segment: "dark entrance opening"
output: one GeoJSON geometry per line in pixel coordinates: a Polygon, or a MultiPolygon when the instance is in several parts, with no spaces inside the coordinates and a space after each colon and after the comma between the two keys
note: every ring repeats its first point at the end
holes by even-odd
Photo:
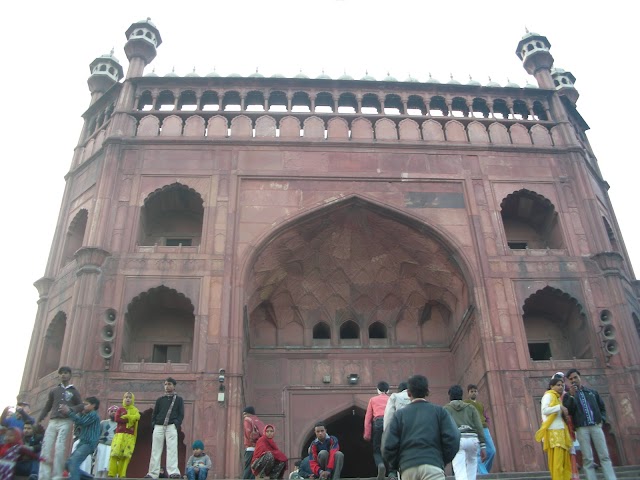
{"type": "MultiPolygon", "coordinates": [[[[342,478],[371,478],[378,474],[374,463],[371,442],[367,442],[363,438],[365,410],[358,407],[353,406],[324,421],[328,434],[338,438],[340,449],[345,456],[344,465],[341,475],[342,478]]],[[[303,443],[300,456],[306,456],[308,448],[315,437],[312,431],[303,443]]]]}

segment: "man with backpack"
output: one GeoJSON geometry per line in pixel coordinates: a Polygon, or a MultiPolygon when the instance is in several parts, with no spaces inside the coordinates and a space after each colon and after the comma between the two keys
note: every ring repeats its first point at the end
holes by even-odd
{"type": "Polygon", "coordinates": [[[261,436],[265,426],[263,422],[256,416],[254,406],[246,406],[243,411],[244,443],[245,450],[244,457],[244,469],[242,479],[253,479],[255,478],[251,470],[251,462],[257,441],[261,436]]]}

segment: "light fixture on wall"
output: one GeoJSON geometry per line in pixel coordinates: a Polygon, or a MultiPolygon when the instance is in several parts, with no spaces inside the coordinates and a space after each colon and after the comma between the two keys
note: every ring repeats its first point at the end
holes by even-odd
{"type": "Polygon", "coordinates": [[[225,380],[225,369],[221,368],[219,371],[218,382],[219,380],[218,402],[220,403],[224,403],[225,399],[225,388],[224,384],[225,380]]]}
{"type": "Polygon", "coordinates": [[[348,382],[350,385],[354,385],[358,384],[359,379],[359,375],[357,373],[353,373],[348,375],[348,382]]]}

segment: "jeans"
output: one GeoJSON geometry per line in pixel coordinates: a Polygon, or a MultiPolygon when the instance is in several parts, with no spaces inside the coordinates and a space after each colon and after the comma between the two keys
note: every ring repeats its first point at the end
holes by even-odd
{"type": "Polygon", "coordinates": [[[244,467],[243,472],[242,479],[251,480],[255,478],[251,470],[251,463],[254,450],[245,450],[244,455],[244,467]]]}
{"type": "Polygon", "coordinates": [[[453,459],[452,464],[456,480],[475,480],[477,471],[477,457],[479,450],[479,442],[477,436],[466,436],[463,434],[460,441],[460,447],[458,452],[453,459]]]}
{"type": "Polygon", "coordinates": [[[477,474],[486,474],[490,473],[495,455],[496,453],[496,449],[489,430],[488,428],[484,428],[483,431],[485,437],[486,451],[486,458],[484,462],[481,461],[480,455],[480,451],[478,449],[477,466],[477,474]]]}
{"type": "Polygon", "coordinates": [[[187,479],[190,480],[205,480],[207,476],[208,472],[208,468],[203,467],[199,467],[199,469],[197,473],[196,474],[195,467],[187,467],[186,470],[187,479]]]}
{"type": "Polygon", "coordinates": [[[50,420],[45,432],[41,452],[41,456],[49,462],[53,460],[53,471],[50,463],[43,462],[40,466],[39,480],[50,480],[52,476],[57,477],[62,476],[65,463],[67,438],[72,428],[72,423],[71,419],[63,418],[65,419],[56,418],[50,420]]]}
{"type": "Polygon", "coordinates": [[[616,476],[613,469],[601,424],[591,426],[576,428],[576,437],[580,445],[580,449],[582,453],[583,461],[583,467],[587,480],[596,480],[597,477],[594,468],[594,464],[593,453],[591,445],[592,440],[598,454],[605,480],[616,480],[616,476]]]}
{"type": "Polygon", "coordinates": [[[66,467],[69,473],[69,480],[83,480],[89,478],[94,478],[87,472],[83,471],[80,467],[87,457],[88,456],[92,455],[97,445],[79,442],[76,448],[69,458],[66,463],[66,467]]]}
{"type": "Polygon", "coordinates": [[[162,454],[165,441],[166,439],[166,471],[167,475],[179,475],[178,462],[178,454],[177,447],[178,435],[176,426],[173,424],[166,426],[160,425],[154,425],[152,440],[152,448],[149,465],[148,475],[154,478],[158,478],[162,454]]]}

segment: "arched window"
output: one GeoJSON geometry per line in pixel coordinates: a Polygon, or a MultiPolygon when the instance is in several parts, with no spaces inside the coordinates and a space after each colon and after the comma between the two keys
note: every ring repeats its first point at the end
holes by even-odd
{"type": "Polygon", "coordinates": [[[383,339],[387,338],[387,329],[385,325],[380,322],[375,322],[370,325],[368,330],[370,339],[383,339]]]}
{"type": "Polygon", "coordinates": [[[59,311],[54,317],[47,329],[45,336],[41,353],[40,362],[38,373],[38,379],[58,370],[66,327],[66,321],[67,317],[64,312],[59,311]]]}
{"type": "Polygon", "coordinates": [[[556,249],[565,248],[557,214],[553,205],[548,199],[534,192],[522,189],[507,196],[501,203],[501,215],[509,248],[513,250],[530,249],[540,249],[549,248],[556,249]]]}
{"type": "Polygon", "coordinates": [[[313,339],[330,339],[331,335],[330,328],[328,324],[324,322],[320,322],[313,326],[313,339]]]}
{"type": "Polygon", "coordinates": [[[359,327],[354,321],[350,320],[343,323],[340,327],[340,339],[359,339],[359,327]]]}
{"type": "Polygon", "coordinates": [[[187,186],[178,183],[174,183],[157,190],[148,196],[144,203],[140,217],[139,240],[139,245],[189,246],[196,246],[200,244],[204,212],[203,199],[197,192],[187,186]]]}
{"type": "Polygon", "coordinates": [[[75,252],[82,247],[88,216],[88,211],[85,209],[81,209],[75,216],[71,222],[68,229],[65,240],[61,265],[64,265],[74,259],[75,252]]]}
{"type": "Polygon", "coordinates": [[[126,309],[124,331],[121,357],[123,362],[181,363],[188,363],[192,360],[195,318],[194,307],[190,299],[173,289],[162,285],[142,293],[133,299],[126,309]]]}

